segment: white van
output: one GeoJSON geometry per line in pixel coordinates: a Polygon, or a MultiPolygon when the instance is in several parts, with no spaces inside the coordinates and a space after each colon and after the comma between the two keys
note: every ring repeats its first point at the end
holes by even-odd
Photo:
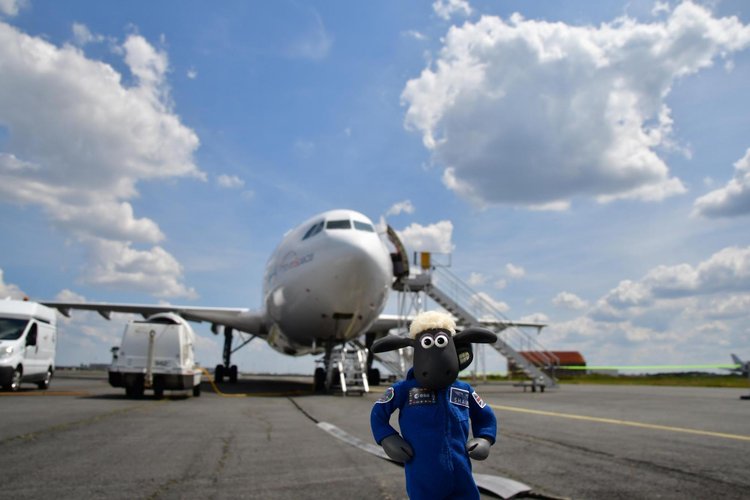
{"type": "Polygon", "coordinates": [[[48,389],[55,370],[55,359],[57,339],[56,314],[54,310],[35,302],[14,300],[0,300],[0,384],[5,390],[18,391],[23,382],[35,382],[40,389],[48,389]]]}
{"type": "Polygon", "coordinates": [[[109,373],[109,382],[112,387],[124,387],[128,396],[137,397],[144,395],[145,389],[153,390],[155,397],[162,397],[165,390],[192,390],[194,396],[200,396],[201,371],[195,362],[194,349],[195,334],[189,324],[181,317],[172,313],[160,313],[140,321],[131,321],[126,325],[120,347],[112,348],[113,358],[109,373]]]}

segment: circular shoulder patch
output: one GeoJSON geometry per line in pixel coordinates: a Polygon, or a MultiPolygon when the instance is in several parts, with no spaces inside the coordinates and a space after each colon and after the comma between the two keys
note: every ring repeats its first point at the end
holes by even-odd
{"type": "Polygon", "coordinates": [[[394,396],[395,392],[393,387],[389,387],[381,397],[377,400],[376,399],[376,403],[386,403],[392,400],[394,396]]]}

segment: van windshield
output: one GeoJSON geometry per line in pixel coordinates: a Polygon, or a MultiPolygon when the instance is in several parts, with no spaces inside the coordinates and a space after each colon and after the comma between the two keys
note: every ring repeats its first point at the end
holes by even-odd
{"type": "Polygon", "coordinates": [[[15,340],[20,338],[24,331],[29,320],[24,319],[4,318],[0,318],[0,340],[15,340]]]}

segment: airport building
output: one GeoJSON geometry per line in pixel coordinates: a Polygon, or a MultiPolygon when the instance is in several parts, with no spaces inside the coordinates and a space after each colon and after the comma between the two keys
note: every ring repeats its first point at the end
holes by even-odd
{"type": "MultiPolygon", "coordinates": [[[[554,356],[559,360],[559,364],[555,371],[555,376],[574,376],[587,373],[586,369],[566,369],[566,367],[577,367],[586,366],[586,361],[582,354],[577,351],[549,351],[545,353],[534,351],[521,351],[518,353],[531,363],[540,368],[546,368],[545,364],[542,360],[549,359],[549,356],[554,356]]],[[[515,377],[524,374],[510,357],[508,360],[508,369],[510,374],[515,377]]]]}

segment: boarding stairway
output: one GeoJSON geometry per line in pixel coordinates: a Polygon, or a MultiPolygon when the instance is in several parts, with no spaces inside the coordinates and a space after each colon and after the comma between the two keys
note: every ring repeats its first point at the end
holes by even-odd
{"type": "Polygon", "coordinates": [[[367,353],[366,349],[355,343],[349,343],[335,347],[332,352],[332,365],[338,372],[338,380],[334,380],[334,387],[338,382],[338,387],[343,395],[349,395],[356,394],[361,395],[369,392],[369,384],[367,378],[367,353]]]}
{"type": "Polygon", "coordinates": [[[499,338],[493,346],[498,352],[509,360],[509,369],[514,366],[530,378],[530,382],[522,385],[531,387],[534,392],[538,387],[542,392],[547,388],[554,388],[558,385],[553,373],[559,365],[559,359],[544,347],[532,336],[521,330],[498,309],[489,298],[477,292],[444,267],[434,267],[414,276],[401,278],[393,288],[403,292],[423,292],[457,318],[457,324],[466,327],[473,325],[480,325],[494,331],[499,338]]]}
{"type": "Polygon", "coordinates": [[[400,349],[398,350],[374,354],[374,358],[381,364],[383,365],[393,374],[399,379],[405,379],[409,368],[412,364],[411,357],[407,351],[407,349],[400,349]]]}

